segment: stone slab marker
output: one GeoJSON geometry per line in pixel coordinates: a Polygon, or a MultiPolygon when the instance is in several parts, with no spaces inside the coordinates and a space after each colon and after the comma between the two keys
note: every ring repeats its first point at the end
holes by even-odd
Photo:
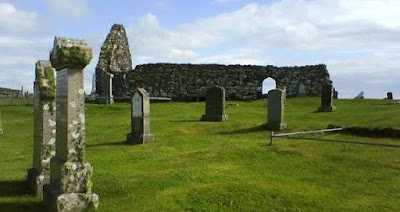
{"type": "Polygon", "coordinates": [[[49,211],[82,211],[92,206],[97,209],[98,203],[98,195],[91,192],[92,185],[91,178],[93,167],[85,160],[85,121],[84,100],[83,77],[83,69],[90,61],[92,57],[92,50],[89,48],[84,40],[78,40],[55,37],[54,46],[50,54],[51,65],[56,69],[57,73],[56,106],[56,124],[57,128],[56,141],[56,156],[51,159],[50,166],[50,184],[44,186],[44,204],[49,211]]]}
{"type": "Polygon", "coordinates": [[[268,111],[266,128],[270,130],[279,131],[277,130],[282,130],[286,128],[286,124],[284,122],[284,105],[286,97],[286,93],[285,90],[275,89],[268,92],[268,111]]]}
{"type": "Polygon", "coordinates": [[[1,110],[0,112],[0,135],[4,135],[2,126],[1,121],[1,110]]]}
{"type": "Polygon", "coordinates": [[[328,84],[324,84],[322,88],[321,102],[321,106],[318,108],[318,112],[332,112],[336,110],[336,107],[333,106],[333,87],[331,83],[326,83],[328,84]]]}
{"type": "Polygon", "coordinates": [[[135,145],[142,144],[150,142],[154,140],[154,136],[150,132],[150,101],[148,93],[144,89],[140,88],[134,91],[134,94],[131,100],[131,132],[127,136],[127,143],[135,145]]]}
{"type": "Polygon", "coordinates": [[[218,86],[214,86],[208,89],[207,88],[205,99],[206,97],[206,110],[205,114],[201,116],[201,121],[208,121],[223,122],[228,120],[228,115],[225,114],[225,89],[222,87],[218,86]]]}
{"type": "Polygon", "coordinates": [[[392,92],[388,92],[387,95],[387,99],[392,100],[393,100],[393,93],[392,92]]]}
{"type": "Polygon", "coordinates": [[[33,167],[27,171],[27,181],[29,186],[34,193],[42,198],[43,194],[43,185],[50,183],[50,159],[55,156],[56,126],[55,115],[56,111],[55,98],[55,83],[54,70],[49,61],[38,61],[35,66],[34,101],[34,132],[33,167]]]}
{"type": "Polygon", "coordinates": [[[96,103],[101,104],[114,104],[113,91],[113,74],[111,74],[104,72],[99,72],[97,75],[100,79],[97,80],[102,84],[98,87],[102,90],[99,93],[100,97],[96,99],[96,103]]]}

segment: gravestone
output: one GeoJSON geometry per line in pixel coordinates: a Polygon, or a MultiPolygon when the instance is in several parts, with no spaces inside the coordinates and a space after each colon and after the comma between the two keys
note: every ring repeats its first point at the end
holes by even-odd
{"type": "Polygon", "coordinates": [[[354,99],[364,99],[364,92],[363,91],[359,93],[354,99]]]}
{"type": "Polygon", "coordinates": [[[41,198],[43,197],[43,185],[50,183],[50,159],[55,156],[56,126],[55,116],[56,112],[55,99],[55,83],[54,70],[49,61],[38,61],[35,66],[34,99],[34,134],[33,157],[33,167],[27,171],[27,181],[29,186],[34,193],[41,198]]]}
{"type": "Polygon", "coordinates": [[[333,87],[331,83],[327,83],[323,85],[322,90],[321,101],[321,105],[318,109],[317,111],[320,112],[332,112],[336,110],[336,107],[333,106],[333,87]]]}
{"type": "Polygon", "coordinates": [[[225,114],[225,89],[222,87],[218,86],[214,86],[206,90],[206,109],[205,114],[201,116],[201,121],[208,121],[223,122],[228,120],[228,115],[225,114]]]}
{"type": "Polygon", "coordinates": [[[148,93],[144,89],[140,88],[135,90],[134,94],[131,100],[131,132],[127,136],[127,143],[134,145],[147,143],[154,141],[154,136],[150,132],[150,101],[148,93]]]}
{"type": "Polygon", "coordinates": [[[99,72],[101,73],[98,73],[97,77],[99,77],[98,81],[102,82],[100,87],[98,87],[102,90],[99,93],[98,99],[97,97],[96,99],[96,103],[101,104],[105,104],[109,105],[110,104],[114,104],[113,91],[113,77],[114,75],[109,73],[103,72],[99,72]]]}
{"type": "Polygon", "coordinates": [[[4,135],[1,122],[1,110],[0,113],[0,135],[4,135]]]}
{"type": "Polygon", "coordinates": [[[307,95],[305,86],[303,85],[305,84],[300,84],[298,90],[298,95],[299,97],[303,97],[307,95]]]}
{"type": "Polygon", "coordinates": [[[336,91],[335,87],[333,90],[333,97],[334,99],[338,99],[338,91],[336,91]]]}
{"type": "Polygon", "coordinates": [[[387,95],[387,99],[392,100],[393,100],[393,93],[392,92],[388,92],[387,95]]]}
{"type": "Polygon", "coordinates": [[[50,54],[51,65],[57,70],[56,109],[56,125],[57,129],[56,138],[56,156],[51,159],[50,164],[50,184],[44,185],[44,204],[49,211],[81,211],[91,207],[97,208],[99,202],[99,198],[97,194],[92,193],[92,185],[91,178],[93,170],[92,166],[88,163],[85,157],[85,109],[83,79],[83,68],[85,68],[92,58],[92,49],[88,46],[84,40],[79,40],[55,37],[54,46],[50,54]]]}
{"type": "Polygon", "coordinates": [[[286,128],[286,124],[284,122],[284,105],[286,97],[286,93],[285,90],[275,89],[268,92],[268,111],[266,128],[270,130],[279,131],[277,130],[282,130],[286,128]]]}

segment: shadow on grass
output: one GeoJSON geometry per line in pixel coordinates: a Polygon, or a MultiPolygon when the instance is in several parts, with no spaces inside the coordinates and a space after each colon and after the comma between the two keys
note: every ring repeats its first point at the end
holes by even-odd
{"type": "Polygon", "coordinates": [[[257,126],[249,128],[235,130],[227,132],[220,132],[216,134],[223,135],[230,135],[241,134],[245,134],[259,132],[268,132],[268,130],[267,130],[262,126],[264,125],[261,125],[257,126]]]}
{"type": "Polygon", "coordinates": [[[0,181],[0,197],[7,197],[24,196],[31,195],[33,194],[29,188],[27,182],[25,181],[0,181]]]}
{"type": "Polygon", "coordinates": [[[0,211],[9,212],[17,212],[21,211],[28,212],[41,212],[45,211],[44,205],[39,201],[31,201],[25,202],[27,201],[22,201],[20,202],[12,202],[0,203],[0,211]]]}
{"type": "Polygon", "coordinates": [[[129,145],[126,141],[125,139],[124,141],[120,141],[110,142],[104,143],[90,144],[86,144],[86,147],[89,148],[96,147],[111,146],[129,146],[129,145]]]}

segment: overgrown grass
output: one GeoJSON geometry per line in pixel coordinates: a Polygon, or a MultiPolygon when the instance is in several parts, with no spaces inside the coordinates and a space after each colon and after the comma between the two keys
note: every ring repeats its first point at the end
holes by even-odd
{"type": "MultiPolygon", "coordinates": [[[[230,120],[224,123],[198,122],[204,111],[204,103],[151,103],[151,127],[156,139],[154,143],[138,146],[129,146],[124,143],[130,128],[130,104],[122,103],[110,106],[87,104],[87,159],[94,167],[93,190],[100,195],[100,211],[400,211],[400,149],[288,139],[276,139],[273,146],[267,146],[269,133],[258,127],[266,121],[266,105],[264,100],[244,102],[228,102],[227,110],[230,120]]],[[[32,107],[24,106],[1,106],[4,135],[0,139],[0,211],[42,211],[43,207],[39,199],[30,196],[25,181],[26,170],[32,166],[32,107]]],[[[319,98],[296,98],[287,100],[285,119],[290,131],[326,128],[328,124],[349,126],[400,127],[400,104],[390,104],[384,100],[335,100],[338,111],[331,113],[314,113],[319,105],[319,98]]],[[[367,141],[400,144],[399,140],[361,137],[338,134],[312,136],[333,139],[367,141]]]]}

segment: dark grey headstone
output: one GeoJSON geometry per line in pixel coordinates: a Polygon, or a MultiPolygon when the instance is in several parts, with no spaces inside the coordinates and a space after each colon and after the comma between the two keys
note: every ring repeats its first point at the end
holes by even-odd
{"type": "Polygon", "coordinates": [[[321,105],[318,109],[318,112],[332,112],[336,110],[336,107],[333,106],[333,87],[331,83],[327,83],[323,85],[322,90],[321,101],[321,105]]]}
{"type": "Polygon", "coordinates": [[[388,92],[387,95],[387,99],[392,100],[393,100],[393,93],[392,92],[388,92]]]}
{"type": "Polygon", "coordinates": [[[267,129],[272,130],[282,130],[286,128],[286,124],[284,122],[284,103],[286,98],[286,94],[285,90],[275,89],[268,92],[268,108],[267,123],[266,125],[267,129]]]}
{"type": "Polygon", "coordinates": [[[227,121],[229,116],[225,114],[225,89],[219,86],[215,86],[208,89],[207,88],[206,95],[206,113],[202,116],[201,121],[213,121],[220,122],[227,121]]]}

